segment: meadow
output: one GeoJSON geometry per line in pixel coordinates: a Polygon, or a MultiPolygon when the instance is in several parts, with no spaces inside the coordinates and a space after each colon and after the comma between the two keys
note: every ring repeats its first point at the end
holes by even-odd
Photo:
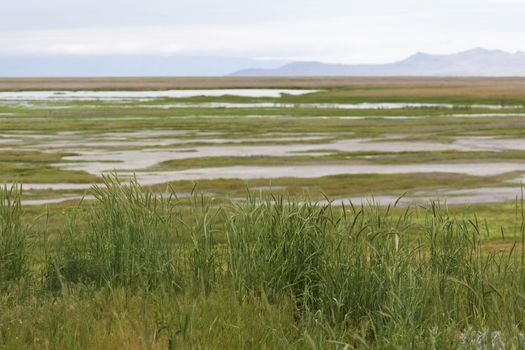
{"type": "Polygon", "coordinates": [[[522,183],[525,172],[525,79],[314,78],[268,79],[221,78],[131,78],[127,79],[0,79],[0,266],[0,348],[73,349],[187,349],[276,349],[364,349],[499,349],[525,348],[525,217],[522,183]],[[169,90],[203,89],[202,96],[111,98],[122,90],[146,95],[169,90]],[[204,90],[248,89],[246,94],[205,95],[204,90]],[[292,90],[277,97],[263,92],[267,88],[292,90]],[[44,99],[34,91],[61,90],[44,99]],[[70,98],[68,94],[85,94],[88,89],[95,97],[70,98]]]}
{"type": "Polygon", "coordinates": [[[524,216],[522,205],[518,215],[522,234],[509,246],[490,246],[488,228],[480,218],[459,218],[437,203],[425,208],[402,208],[365,205],[341,208],[282,196],[260,197],[248,195],[241,201],[219,203],[197,193],[180,200],[172,193],[160,197],[134,182],[125,186],[112,176],[104,179],[106,186],[92,189],[94,201],[66,208],[59,214],[49,212],[37,217],[22,209],[19,188],[5,188],[1,195],[1,291],[0,336],[4,348],[261,348],[437,348],[473,349],[490,348],[522,348],[524,340],[522,325],[525,305],[524,216]]]}

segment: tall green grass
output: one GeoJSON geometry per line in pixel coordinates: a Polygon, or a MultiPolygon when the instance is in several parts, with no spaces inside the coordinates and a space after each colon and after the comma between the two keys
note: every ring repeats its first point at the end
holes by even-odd
{"type": "Polygon", "coordinates": [[[367,344],[398,335],[402,341],[395,346],[410,347],[414,345],[403,341],[409,339],[426,339],[432,329],[438,329],[443,341],[454,341],[456,331],[472,326],[481,329],[488,326],[501,329],[524,322],[523,315],[515,310],[524,310],[523,286],[514,282],[523,278],[523,266],[515,255],[484,254],[481,250],[479,228],[475,223],[456,220],[448,216],[445,210],[434,205],[426,213],[423,225],[414,223],[409,210],[396,214],[391,213],[392,208],[381,208],[373,205],[347,208],[343,213],[330,206],[319,206],[311,203],[301,204],[280,198],[259,203],[252,201],[246,206],[237,206],[228,223],[228,270],[234,281],[238,293],[250,292],[269,296],[290,295],[295,302],[299,319],[312,319],[342,332],[348,339],[359,339],[367,344]],[[516,323],[507,323],[511,314],[516,323]],[[420,232],[415,237],[410,231],[420,232]]]}
{"type": "Polygon", "coordinates": [[[17,185],[0,188],[0,285],[6,282],[17,280],[23,276],[27,271],[28,266],[27,245],[27,227],[22,221],[21,191],[21,187],[17,185]]]}
{"type": "Polygon", "coordinates": [[[133,180],[129,186],[123,186],[116,177],[104,177],[104,187],[95,187],[92,191],[96,201],[88,207],[87,224],[83,226],[76,224],[79,214],[75,213],[69,217],[68,223],[61,237],[60,249],[57,255],[50,260],[49,273],[55,286],[62,280],[66,281],[92,283],[98,285],[154,287],[162,283],[171,285],[175,288],[181,288],[182,279],[179,269],[179,256],[175,233],[179,222],[174,210],[174,196],[158,196],[146,191],[133,180]]]}
{"type": "MultiPolygon", "coordinates": [[[[82,322],[119,326],[117,334],[140,334],[136,340],[140,347],[203,348],[216,347],[275,348],[481,348],[501,343],[509,348],[525,346],[525,264],[522,257],[523,243],[519,242],[509,251],[490,251],[483,248],[483,232],[477,220],[458,219],[450,216],[446,208],[434,205],[416,210],[377,206],[373,204],[341,208],[283,197],[260,198],[248,195],[246,200],[223,204],[199,195],[179,199],[174,195],[157,196],[133,181],[126,186],[113,177],[106,177],[104,186],[94,188],[95,202],[82,204],[73,211],[55,243],[45,268],[45,287],[30,301],[21,300],[17,307],[4,307],[1,311],[9,315],[24,307],[42,315],[44,326],[38,323],[39,336],[47,337],[57,344],[73,344],[54,337],[59,327],[83,344],[91,344],[85,333],[91,328],[82,322]],[[67,305],[64,310],[74,316],[76,327],[68,328],[46,313],[55,308],[42,308],[56,298],[67,305]],[[57,289],[64,291],[60,297],[54,293],[57,289]]],[[[3,227],[17,227],[18,237],[25,237],[21,221],[19,196],[15,192],[4,191],[6,207],[2,209],[3,227]]],[[[4,326],[0,315],[0,340],[18,345],[4,326]]],[[[39,267],[32,266],[33,275],[39,275],[39,267]]],[[[102,332],[99,341],[112,336],[102,332]]]]}

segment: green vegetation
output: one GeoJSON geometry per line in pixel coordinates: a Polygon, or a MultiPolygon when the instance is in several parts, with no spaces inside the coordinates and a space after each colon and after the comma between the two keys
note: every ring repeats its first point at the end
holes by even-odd
{"type": "Polygon", "coordinates": [[[0,183],[12,183],[16,182],[21,183],[48,183],[59,182],[82,183],[91,183],[98,182],[99,178],[81,171],[64,170],[52,165],[61,161],[62,157],[72,154],[64,154],[47,152],[25,151],[0,151],[0,183]]]}
{"type": "MultiPolygon", "coordinates": [[[[322,144],[353,138],[374,138],[385,141],[453,143],[456,137],[523,138],[525,120],[522,116],[460,117],[451,114],[525,113],[525,93],[520,80],[433,79],[289,79],[277,81],[221,80],[220,87],[288,87],[323,88],[319,93],[275,98],[257,98],[230,96],[144,101],[94,101],[3,103],[0,107],[0,183],[102,183],[106,186],[85,190],[32,190],[22,195],[19,185],[0,190],[0,349],[34,348],[39,349],[189,349],[342,349],[363,348],[386,349],[462,349],[525,348],[525,231],[523,202],[449,207],[426,203],[417,207],[341,206],[319,204],[330,198],[389,195],[518,185],[519,173],[484,176],[438,173],[341,175],[316,178],[236,179],[181,181],[144,187],[134,182],[125,185],[116,178],[72,169],[88,169],[83,162],[116,162],[137,156],[144,149],[154,158],[156,152],[185,152],[186,159],[163,157],[164,162],[129,162],[146,168],[129,170],[138,173],[235,166],[406,164],[445,163],[523,163],[524,150],[488,149],[481,144],[479,151],[350,152],[309,150],[284,157],[275,155],[236,157],[196,151],[200,148],[322,144]],[[459,104],[452,109],[443,107],[351,110],[306,106],[317,103],[361,103],[366,102],[402,102],[459,104]],[[295,103],[295,108],[173,108],[172,103],[295,103]],[[85,195],[89,197],[51,205],[23,206],[25,200],[85,195]],[[462,104],[505,104],[500,110],[462,104]],[[113,161],[109,155],[131,152],[113,161]],[[383,117],[418,117],[405,119],[388,119],[383,117]]],[[[98,81],[57,80],[58,88],[119,89],[119,85],[140,89],[140,80],[98,81]]],[[[210,88],[209,80],[153,79],[144,88],[180,88],[194,83],[210,88]]],[[[0,89],[44,89],[49,80],[0,81],[0,89]]]]}
{"type": "Polygon", "coordinates": [[[463,163],[481,159],[487,162],[507,162],[511,161],[522,162],[525,157],[525,151],[502,151],[468,152],[446,151],[418,152],[400,152],[387,154],[383,152],[341,152],[334,150],[324,150],[307,152],[298,152],[296,156],[279,157],[271,156],[229,157],[206,157],[179,159],[162,162],[147,170],[179,170],[195,168],[238,166],[268,166],[285,164],[290,165],[313,165],[322,163],[327,166],[334,164],[356,163],[363,164],[413,164],[429,162],[440,162],[459,161],[463,163]],[[309,155],[309,153],[322,153],[326,151],[326,155],[309,155]]]}
{"type": "Polygon", "coordinates": [[[173,194],[160,197],[134,183],[124,187],[116,178],[104,178],[106,187],[93,188],[94,202],[71,208],[59,233],[35,235],[24,225],[19,191],[15,188],[3,191],[0,214],[0,237],[16,242],[16,259],[2,251],[2,277],[14,266],[21,267],[6,278],[0,293],[0,344],[6,348],[235,348],[449,348],[472,349],[504,343],[507,348],[522,348],[525,305],[525,269],[523,231],[509,251],[482,250],[486,232],[477,218],[463,219],[436,205],[417,210],[366,206],[339,208],[317,205],[294,198],[248,196],[245,201],[219,205],[195,193],[189,200],[179,200],[173,194]]]}
{"type": "MultiPolygon", "coordinates": [[[[401,176],[394,174],[389,175],[377,174],[344,175],[328,176],[316,178],[282,178],[270,180],[263,179],[246,181],[233,179],[202,180],[197,182],[191,181],[179,181],[170,183],[179,193],[190,192],[195,187],[200,191],[223,196],[243,197],[248,189],[266,194],[307,196],[313,200],[320,199],[325,195],[331,198],[337,198],[362,195],[367,196],[377,193],[383,194],[415,191],[420,190],[459,189],[476,188],[480,186],[499,186],[502,178],[496,177],[483,177],[453,174],[446,174],[434,173],[432,174],[405,174],[401,176]]],[[[156,191],[162,191],[165,185],[150,186],[156,191]]]]}
{"type": "MultiPolygon", "coordinates": [[[[58,288],[62,280],[88,283],[130,286],[136,284],[156,286],[161,281],[170,281],[176,286],[178,282],[176,267],[175,250],[170,241],[176,237],[171,236],[171,231],[178,223],[174,221],[177,217],[171,213],[170,200],[157,199],[150,193],[145,193],[135,184],[125,188],[115,179],[106,179],[107,189],[95,188],[93,192],[97,203],[92,209],[88,227],[81,231],[72,221],[66,226],[68,230],[61,235],[60,252],[53,260],[48,272],[50,275],[49,282],[58,288]]],[[[74,215],[70,220],[77,220],[74,215]]]]}
{"type": "Polygon", "coordinates": [[[27,229],[21,219],[22,216],[20,187],[14,186],[10,188],[5,187],[0,189],[0,288],[2,288],[4,283],[22,278],[27,271],[27,263],[28,259],[27,254],[27,229]]]}

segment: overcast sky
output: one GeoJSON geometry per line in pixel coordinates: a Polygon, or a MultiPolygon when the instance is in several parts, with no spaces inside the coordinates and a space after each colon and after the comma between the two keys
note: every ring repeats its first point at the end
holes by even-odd
{"type": "Polygon", "coordinates": [[[251,0],[0,0],[0,55],[85,54],[142,54],[222,56],[300,60],[313,60],[348,63],[380,63],[398,60],[418,51],[433,53],[449,53],[475,47],[496,48],[511,51],[525,50],[525,1],[519,0],[251,0]]]}

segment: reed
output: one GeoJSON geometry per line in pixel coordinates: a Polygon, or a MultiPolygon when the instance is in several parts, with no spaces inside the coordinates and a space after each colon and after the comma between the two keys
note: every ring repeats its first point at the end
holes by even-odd
{"type": "Polygon", "coordinates": [[[92,192],[95,197],[94,203],[89,206],[87,217],[87,227],[76,224],[78,212],[71,215],[61,237],[60,249],[57,255],[51,258],[48,270],[53,281],[62,280],[76,282],[94,283],[98,285],[108,284],[114,286],[139,286],[149,288],[168,283],[174,288],[180,288],[182,281],[179,269],[179,249],[176,243],[177,216],[173,213],[174,196],[158,196],[145,190],[133,180],[129,185],[124,185],[115,176],[104,177],[104,186],[93,188],[92,192]]]}
{"type": "Polygon", "coordinates": [[[518,241],[510,251],[485,250],[482,220],[455,218],[445,207],[434,204],[418,210],[376,206],[372,203],[342,208],[289,197],[257,197],[250,194],[244,199],[221,204],[196,194],[179,200],[174,194],[156,195],[135,182],[124,184],[114,177],[106,177],[104,186],[93,188],[95,200],[72,209],[56,243],[48,249],[49,258],[44,268],[47,288],[39,289],[37,279],[29,280],[34,292],[31,298],[16,298],[15,280],[30,271],[38,273],[41,267],[28,263],[26,249],[30,237],[23,223],[18,189],[4,189],[1,210],[3,282],[11,286],[10,292],[0,290],[0,342],[24,348],[32,337],[44,338],[54,347],[72,346],[76,340],[85,347],[98,347],[110,340],[117,342],[128,339],[131,347],[152,348],[328,348],[452,348],[456,349],[521,348],[525,347],[525,269],[522,244],[518,241]],[[14,330],[9,320],[20,316],[22,310],[37,316],[35,321],[27,315],[25,322],[34,325],[14,330]],[[92,339],[85,334],[94,330],[100,333],[92,339]],[[70,316],[52,316],[57,310],[70,316]]]}
{"type": "Polygon", "coordinates": [[[27,251],[28,245],[28,227],[23,223],[22,218],[23,211],[21,204],[21,196],[22,190],[21,186],[13,185],[14,186],[0,188],[0,285],[10,281],[16,281],[22,277],[27,273],[28,265],[28,255],[27,251]]]}

